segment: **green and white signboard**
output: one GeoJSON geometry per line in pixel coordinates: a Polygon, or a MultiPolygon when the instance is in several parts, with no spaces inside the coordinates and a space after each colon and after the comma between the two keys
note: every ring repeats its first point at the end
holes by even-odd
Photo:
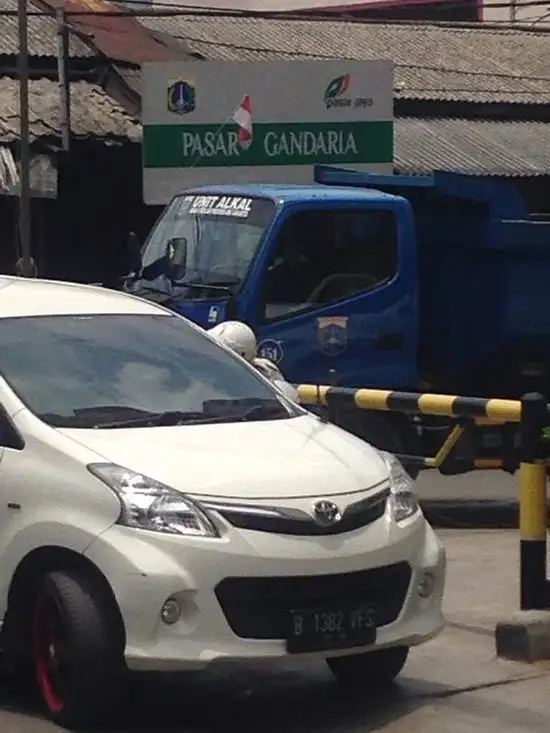
{"type": "Polygon", "coordinates": [[[162,204],[184,188],[204,184],[259,182],[312,183],[314,164],[332,164],[356,170],[391,173],[393,157],[393,63],[389,61],[337,61],[241,62],[156,62],[143,64],[143,143],[144,199],[147,204],[162,204]]]}

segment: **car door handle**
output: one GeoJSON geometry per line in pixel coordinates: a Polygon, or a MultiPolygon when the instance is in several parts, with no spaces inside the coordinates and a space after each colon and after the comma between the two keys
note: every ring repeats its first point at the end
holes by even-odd
{"type": "Polygon", "coordinates": [[[403,348],[404,342],[403,333],[387,333],[379,336],[375,339],[374,346],[375,350],[382,350],[386,351],[399,350],[403,348]]]}

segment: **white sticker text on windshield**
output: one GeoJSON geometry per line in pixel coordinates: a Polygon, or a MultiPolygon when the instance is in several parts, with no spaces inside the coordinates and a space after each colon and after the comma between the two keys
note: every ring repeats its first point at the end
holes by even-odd
{"type": "Polygon", "coordinates": [[[253,199],[233,196],[220,196],[199,195],[195,196],[185,196],[185,203],[190,207],[186,210],[190,214],[205,215],[228,216],[242,218],[246,218],[250,215],[253,199]]]}

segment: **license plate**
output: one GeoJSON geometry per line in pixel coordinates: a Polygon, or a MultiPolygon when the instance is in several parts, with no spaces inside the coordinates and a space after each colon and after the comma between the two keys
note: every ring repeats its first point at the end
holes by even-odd
{"type": "Polygon", "coordinates": [[[376,624],[375,609],[372,604],[357,604],[352,606],[301,610],[292,611],[290,615],[290,626],[287,638],[287,652],[292,653],[299,653],[364,646],[374,644],[376,640],[376,624]]]}

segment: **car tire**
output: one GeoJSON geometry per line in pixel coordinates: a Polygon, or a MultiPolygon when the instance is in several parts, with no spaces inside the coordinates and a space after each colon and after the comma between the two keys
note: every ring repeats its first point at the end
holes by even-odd
{"type": "Polygon", "coordinates": [[[389,686],[402,670],[408,657],[409,648],[405,646],[397,646],[371,652],[347,656],[327,658],[326,662],[331,671],[338,681],[353,686],[362,686],[367,683],[370,687],[382,687],[389,686]]]}
{"type": "Polygon", "coordinates": [[[32,633],[34,666],[37,685],[48,715],[58,725],[73,730],[81,730],[99,725],[105,721],[113,707],[116,695],[120,692],[124,668],[122,644],[112,612],[105,598],[105,592],[99,583],[86,575],[65,571],[47,573],[38,587],[34,605],[32,633]]]}

